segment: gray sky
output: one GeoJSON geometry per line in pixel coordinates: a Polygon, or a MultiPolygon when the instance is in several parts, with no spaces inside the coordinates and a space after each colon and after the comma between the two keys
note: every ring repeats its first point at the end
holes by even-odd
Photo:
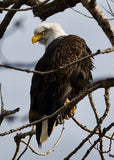
{"type": "MultiPolygon", "coordinates": [[[[27,12],[17,13],[8,28],[9,31],[16,19],[23,18],[23,28],[14,32],[15,33],[6,38],[3,42],[2,48],[2,52],[9,62],[27,62],[36,61],[43,55],[44,51],[44,47],[39,44],[33,46],[31,42],[31,37],[32,39],[34,29],[42,22],[39,18],[34,17],[31,11],[27,12]]],[[[19,118],[26,114],[28,114],[30,101],[29,94],[32,74],[25,73],[16,71],[12,71],[7,69],[8,70],[0,70],[0,81],[2,84],[2,91],[4,103],[6,109],[14,109],[20,106],[20,111],[21,112],[17,113],[18,117],[14,123],[7,123],[5,120],[2,124],[1,128],[1,132],[6,131],[13,128],[16,128],[28,122],[24,122],[19,118]]],[[[85,39],[88,45],[91,49],[93,53],[100,49],[106,49],[112,46],[102,30],[94,19],[87,18],[77,13],[70,9],[68,9],[61,13],[54,15],[46,20],[46,22],[57,22],[61,24],[67,34],[72,34],[77,35],[85,39]]],[[[65,130],[61,141],[54,152],[49,155],[44,157],[35,156],[29,149],[22,158],[22,160],[34,160],[38,159],[42,160],[61,160],[76,147],[87,134],[87,133],[83,131],[71,120],[65,122],[65,130]]],[[[114,52],[107,55],[103,55],[95,57],[94,64],[96,68],[94,69],[93,74],[94,79],[100,77],[107,77],[114,76],[114,52]]],[[[96,125],[94,115],[90,106],[88,102],[87,96],[84,100],[79,103],[76,113],[76,118],[82,123],[92,129],[96,125]]],[[[15,144],[13,141],[13,137],[15,134],[11,135],[0,138],[0,158],[7,160],[11,160],[14,153],[15,148],[15,144]]],[[[49,140],[43,144],[43,146],[41,150],[38,149],[35,138],[33,138],[32,144],[39,152],[43,152],[48,150],[54,144],[58,137],[62,126],[58,126],[55,130],[49,140]]],[[[105,107],[104,98],[104,90],[100,89],[94,93],[94,98],[100,115],[102,115],[105,107]]],[[[109,114],[106,119],[103,125],[106,126],[113,121],[114,109],[113,104],[114,106],[114,88],[112,88],[110,97],[111,101],[111,108],[109,114]]],[[[72,157],[71,160],[81,159],[81,155],[87,150],[87,147],[91,145],[87,143],[83,148],[78,154],[72,157]]],[[[91,155],[93,160],[101,160],[96,150],[93,150],[86,160],[91,160],[91,155]]],[[[75,8],[85,14],[90,15],[79,3],[75,8]]],[[[106,7],[105,0],[100,0],[100,4],[104,5],[106,7]]],[[[105,145],[107,151],[108,149],[107,147],[108,143],[106,140],[105,145]]],[[[114,153],[114,148],[111,152],[114,153]]],[[[114,23],[112,20],[111,22],[113,25],[114,23]]],[[[22,150],[24,145],[22,144],[22,150]]],[[[108,16],[110,15],[105,12],[108,16]]]]}

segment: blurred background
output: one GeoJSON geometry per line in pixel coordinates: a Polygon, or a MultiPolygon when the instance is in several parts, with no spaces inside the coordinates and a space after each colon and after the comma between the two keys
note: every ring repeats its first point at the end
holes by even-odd
{"type": "MultiPolygon", "coordinates": [[[[31,41],[35,27],[36,28],[41,22],[40,18],[34,17],[32,11],[27,11],[25,12],[20,12],[16,13],[9,26],[4,36],[0,41],[0,63],[4,63],[23,68],[28,69],[33,69],[35,65],[44,52],[44,47],[38,43],[36,45],[32,45],[31,41]]],[[[30,103],[30,89],[32,74],[8,69],[0,68],[0,82],[2,85],[2,92],[4,104],[4,108],[8,110],[12,110],[18,107],[21,108],[19,112],[14,115],[16,116],[13,120],[9,118],[3,121],[0,127],[0,132],[4,132],[28,123],[28,115],[30,103]]],[[[108,39],[98,24],[93,18],[89,18],[80,14],[70,8],[62,12],[54,15],[48,18],[45,22],[56,22],[60,24],[66,32],[68,34],[72,34],[77,35],[84,39],[89,47],[90,47],[93,53],[100,49],[104,49],[112,47],[108,39]]],[[[54,152],[46,156],[38,156],[34,154],[29,150],[22,156],[21,160],[34,160],[38,159],[42,160],[63,160],[88,134],[88,133],[79,128],[71,119],[66,121],[65,122],[65,128],[64,133],[62,139],[57,147],[54,152]]],[[[104,79],[110,77],[114,77],[114,52],[107,54],[103,55],[99,55],[94,58],[94,62],[95,68],[93,71],[93,79],[104,79]]],[[[80,122],[92,130],[95,127],[96,123],[93,112],[89,103],[88,97],[86,97],[78,104],[75,116],[80,122]]],[[[0,159],[11,160],[15,151],[16,146],[13,138],[16,134],[15,132],[14,134],[5,136],[0,138],[0,159]]],[[[39,149],[36,142],[35,137],[32,139],[31,144],[36,150],[40,152],[44,152],[51,148],[55,143],[59,137],[62,126],[58,126],[53,133],[49,140],[43,144],[42,149],[39,149]]],[[[93,93],[96,106],[100,115],[102,115],[105,109],[104,94],[104,89],[100,89],[93,93]]],[[[111,123],[114,119],[114,88],[111,88],[110,93],[110,100],[111,106],[110,111],[108,115],[103,124],[104,127],[111,123]]],[[[90,146],[87,142],[80,151],[70,159],[73,160],[80,160],[81,158],[90,146]]],[[[105,0],[98,0],[99,5],[108,18],[113,18],[105,11],[109,9],[105,0]]],[[[95,148],[90,154],[86,160],[101,160],[97,150],[96,152],[95,148]]],[[[80,4],[73,8],[85,14],[86,15],[91,16],[87,10],[80,4]]],[[[104,139],[104,146],[105,150],[108,150],[109,142],[108,140],[104,139]]],[[[1,21],[6,13],[4,10],[4,13],[0,15],[0,19],[1,21]]],[[[20,154],[23,150],[25,145],[21,144],[20,154]]],[[[109,160],[112,159],[107,154],[105,159],[109,160]]],[[[113,143],[111,153],[114,153],[114,145],[113,143]]],[[[112,25],[114,25],[114,20],[111,20],[112,25]]],[[[113,130],[110,130],[109,134],[112,134],[113,130]]],[[[29,128],[23,131],[27,131],[31,128],[29,128]]],[[[114,6],[111,6],[113,11],[114,6]]],[[[94,136],[91,141],[94,140],[94,136]]]]}

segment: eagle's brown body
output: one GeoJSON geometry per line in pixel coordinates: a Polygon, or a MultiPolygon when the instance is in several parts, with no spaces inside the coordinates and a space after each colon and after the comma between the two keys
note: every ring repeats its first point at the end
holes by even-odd
{"type": "MultiPolygon", "coordinates": [[[[56,111],[59,108],[64,105],[65,101],[67,98],[71,99],[82,90],[84,89],[92,78],[91,72],[92,68],[93,67],[91,58],[85,60],[65,68],[52,73],[42,75],[40,74],[35,74],[35,72],[32,79],[31,92],[31,105],[29,117],[31,122],[35,120],[39,119],[45,116],[45,115],[49,115],[56,111]]],[[[47,71],[54,70],[60,67],[75,61],[85,56],[90,55],[91,55],[91,52],[84,40],[77,36],[71,35],[67,36],[62,36],[54,40],[47,48],[43,56],[38,62],[35,68],[35,70],[42,71],[47,71]]],[[[43,143],[40,141],[40,137],[42,130],[42,123],[36,125],[36,135],[38,143],[38,144],[43,143]]],[[[56,122],[56,117],[53,118],[48,120],[48,136],[50,136],[55,120],[56,122]]]]}

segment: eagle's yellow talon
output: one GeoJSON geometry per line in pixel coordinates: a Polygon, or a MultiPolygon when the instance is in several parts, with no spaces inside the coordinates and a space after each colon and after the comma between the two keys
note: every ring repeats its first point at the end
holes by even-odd
{"type": "Polygon", "coordinates": [[[68,120],[71,118],[67,115],[66,118],[68,120]]]}
{"type": "MultiPolygon", "coordinates": [[[[69,114],[68,112],[68,116],[67,114],[65,118],[68,120],[70,119],[70,117],[74,115],[76,111],[76,107],[74,105],[73,110],[72,108],[69,114]]],[[[71,101],[67,98],[64,104],[65,105],[69,103],[71,101]]]]}
{"type": "Polygon", "coordinates": [[[75,114],[76,110],[76,108],[75,105],[71,111],[72,114],[75,114]]]}
{"type": "Polygon", "coordinates": [[[71,101],[67,98],[64,104],[66,105],[67,104],[71,101]]]}

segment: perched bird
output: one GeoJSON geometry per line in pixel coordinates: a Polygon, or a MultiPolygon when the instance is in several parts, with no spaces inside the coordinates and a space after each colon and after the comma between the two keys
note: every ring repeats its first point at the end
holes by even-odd
{"type": "MultiPolygon", "coordinates": [[[[93,67],[91,58],[85,60],[70,66],[54,72],[46,74],[42,74],[34,73],[32,79],[31,89],[30,93],[31,97],[31,101],[29,114],[29,118],[30,122],[41,119],[42,118],[53,113],[62,106],[63,106],[67,98],[71,99],[75,96],[87,86],[92,77],[91,71],[93,67]]],[[[42,72],[54,70],[77,60],[85,56],[92,54],[85,41],[81,38],[77,36],[73,35],[67,35],[60,25],[56,23],[41,23],[34,31],[34,35],[32,39],[33,44],[37,42],[42,43],[45,47],[45,52],[41,59],[40,59],[36,65],[35,70],[42,71],[42,72]]],[[[39,147],[45,141],[46,141],[52,132],[56,124],[56,120],[57,116],[56,116],[48,120],[44,120],[42,123],[36,124],[36,137],[39,147]]]]}

